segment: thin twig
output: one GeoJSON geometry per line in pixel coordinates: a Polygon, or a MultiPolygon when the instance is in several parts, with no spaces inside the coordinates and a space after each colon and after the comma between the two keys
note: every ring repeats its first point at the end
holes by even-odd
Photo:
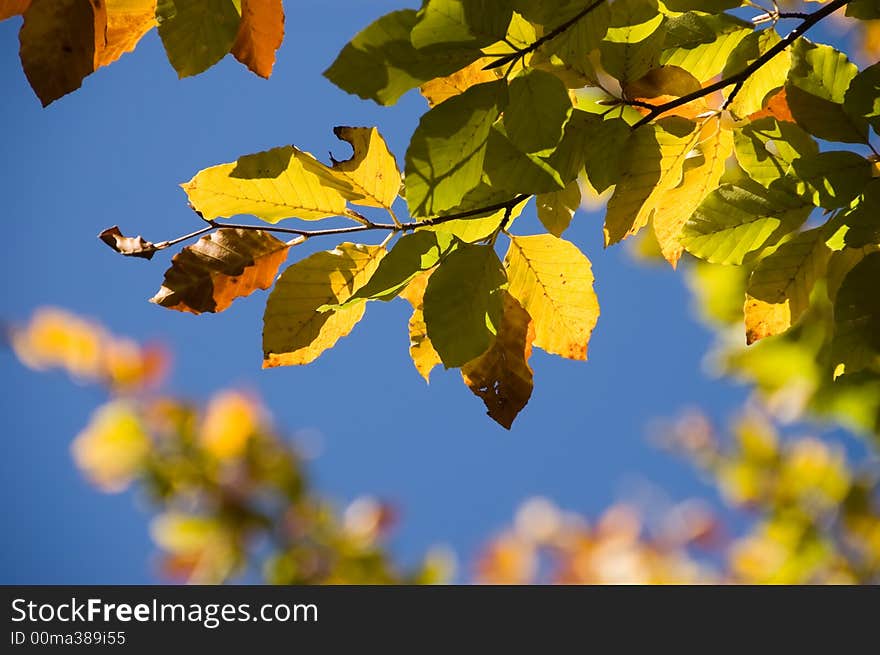
{"type": "Polygon", "coordinates": [[[710,85],[666,103],[654,107],[641,119],[633,125],[633,129],[640,127],[666,112],[723,89],[731,85],[736,85],[724,106],[728,105],[747,79],[824,18],[848,4],[852,0],[833,0],[808,16],[785,37],[741,71],[710,85]]]}

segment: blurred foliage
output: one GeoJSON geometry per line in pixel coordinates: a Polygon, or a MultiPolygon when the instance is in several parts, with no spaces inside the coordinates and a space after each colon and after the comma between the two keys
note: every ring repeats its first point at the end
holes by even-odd
{"type": "MultiPolygon", "coordinates": [[[[95,324],[55,308],[38,311],[28,325],[9,329],[10,343],[23,363],[37,369],[60,367],[79,379],[104,384],[112,395],[73,442],[72,452],[79,469],[100,489],[116,493],[137,482],[157,509],[150,533],[161,550],[160,571],[171,578],[202,583],[223,582],[257,569],[269,583],[433,583],[451,580],[455,562],[440,550],[428,555],[417,569],[404,573],[392,562],[383,542],[395,520],[394,507],[370,497],[358,498],[340,514],[311,488],[298,450],[280,436],[257,398],[239,391],[221,391],[203,407],[155,392],[161,376],[152,361],[157,351],[114,336],[95,324]],[[119,368],[113,357],[124,352],[125,384],[109,373],[119,368]]],[[[549,583],[880,583],[880,482],[875,459],[862,468],[851,465],[841,449],[815,437],[783,438],[767,415],[751,407],[732,427],[732,437],[720,437],[704,417],[690,414],[662,432],[663,443],[688,457],[716,485],[727,504],[751,517],[743,534],[732,539],[720,516],[704,500],[688,500],[658,515],[647,515],[634,503],[609,507],[594,524],[541,498],[529,500],[518,511],[512,526],[489,541],[477,558],[473,575],[476,582],[504,584],[549,583]]],[[[710,304],[720,317],[735,315],[734,309],[710,304]]]]}

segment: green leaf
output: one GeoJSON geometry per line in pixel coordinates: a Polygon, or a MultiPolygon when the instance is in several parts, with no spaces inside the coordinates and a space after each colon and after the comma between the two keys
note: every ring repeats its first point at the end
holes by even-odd
{"type": "Polygon", "coordinates": [[[846,112],[857,120],[866,120],[873,128],[880,135],[880,63],[876,63],[860,72],[851,82],[844,99],[844,108],[846,112]]]}
{"type": "Polygon", "coordinates": [[[785,332],[801,318],[810,305],[810,295],[817,280],[824,276],[831,252],[824,242],[824,228],[816,228],[801,233],[781,245],[772,253],[760,261],[749,278],[746,301],[744,308],[747,344],[751,344],[760,339],[785,332]]]}
{"type": "Polygon", "coordinates": [[[663,194],[678,185],[682,181],[684,163],[688,155],[696,146],[701,133],[690,120],[673,117],[640,127],[632,132],[628,140],[622,145],[623,155],[621,174],[607,208],[605,222],[605,243],[610,245],[636,233],[646,225],[663,194]]]}
{"type": "Polygon", "coordinates": [[[492,344],[503,313],[501,289],[507,282],[507,276],[492,246],[468,245],[458,249],[448,256],[431,275],[424,295],[423,310],[428,336],[446,368],[458,367],[482,355],[492,344]]]}
{"type": "Polygon", "coordinates": [[[545,153],[555,148],[562,138],[564,127],[572,111],[572,105],[566,87],[556,75],[539,70],[530,70],[525,74],[514,78],[509,87],[509,102],[504,111],[503,121],[509,139],[520,150],[527,153],[545,153]]]}
{"type": "Polygon", "coordinates": [[[741,41],[753,32],[752,25],[735,17],[724,14],[699,15],[685,14],[667,21],[669,30],[659,62],[664,65],[674,65],[687,71],[701,82],[705,82],[721,73],[741,41]]]}
{"type": "Polygon", "coordinates": [[[474,86],[438,105],[423,115],[406,152],[406,199],[411,215],[420,217],[437,215],[458,206],[466,194],[480,183],[491,126],[499,116],[506,94],[506,83],[502,80],[474,86]]]}
{"type": "Polygon", "coordinates": [[[562,24],[576,13],[589,7],[593,7],[586,16],[580,18],[577,22],[548,43],[541,49],[547,54],[556,56],[567,66],[578,72],[592,76],[594,67],[589,60],[590,54],[598,48],[610,25],[611,19],[611,11],[607,2],[600,2],[597,6],[595,0],[588,3],[584,0],[577,0],[558,12],[544,25],[553,26],[562,24]]]}
{"type": "Polygon", "coordinates": [[[794,160],[793,164],[794,172],[798,181],[798,192],[808,198],[816,205],[828,209],[847,207],[853,199],[860,195],[871,178],[871,162],[855,153],[847,151],[828,151],[794,160]]]}
{"type": "MultiPolygon", "coordinates": [[[[574,109],[569,120],[566,124],[563,136],[559,144],[551,154],[543,158],[558,174],[560,183],[566,184],[577,179],[583,170],[587,156],[593,152],[593,159],[598,159],[595,150],[598,145],[594,137],[594,132],[600,131],[599,124],[603,122],[602,118],[584,111],[574,109]]],[[[611,143],[614,136],[607,138],[611,143]]],[[[628,135],[628,127],[623,124],[626,130],[628,135]]]]}
{"type": "Polygon", "coordinates": [[[567,229],[581,201],[581,192],[577,181],[572,181],[561,191],[539,195],[536,200],[538,218],[547,230],[556,237],[561,237],[562,233],[567,229]]]}
{"type": "Polygon", "coordinates": [[[681,242],[688,252],[711,263],[740,265],[747,254],[764,246],[771,238],[784,235],[799,227],[806,219],[813,207],[803,200],[780,190],[767,189],[748,180],[737,183],[724,184],[706,197],[688,221],[683,231],[681,242]]]}
{"type": "Polygon", "coordinates": [[[414,10],[401,10],[383,16],[359,33],[343,49],[335,61],[324,73],[325,77],[345,91],[384,105],[394,104],[405,92],[437,77],[445,77],[466,66],[481,56],[479,51],[445,50],[438,52],[421,52],[412,45],[410,35],[418,19],[418,12],[414,10]]]}
{"type": "Polygon", "coordinates": [[[326,350],[333,347],[339,338],[346,336],[363,316],[366,304],[362,303],[338,311],[324,312],[317,311],[321,306],[341,304],[371,277],[385,253],[385,248],[348,243],[343,243],[333,251],[319,252],[288,267],[278,279],[268,299],[264,316],[263,340],[264,368],[291,365],[303,365],[312,362],[326,350]]]}
{"type": "Polygon", "coordinates": [[[880,371],[880,293],[877,293],[877,282],[880,278],[880,253],[875,252],[866,256],[846,275],[837,294],[834,306],[834,332],[832,342],[832,355],[835,368],[835,378],[844,374],[850,375],[866,368],[880,371]]]}
{"type": "Polygon", "coordinates": [[[840,219],[847,229],[843,237],[845,245],[851,248],[861,248],[871,245],[880,246],[880,179],[875,179],[865,186],[864,192],[857,203],[841,215],[840,219]]]}
{"type": "Polygon", "coordinates": [[[331,308],[346,307],[368,299],[389,301],[396,297],[409,283],[415,276],[432,268],[456,246],[454,238],[450,233],[435,231],[419,231],[403,236],[380,262],[376,270],[366,283],[340,305],[324,307],[322,311],[331,308]]]}
{"type": "Polygon", "coordinates": [[[867,142],[868,127],[864,119],[853,116],[846,112],[843,105],[848,87],[858,71],[857,67],[849,61],[846,55],[827,45],[816,45],[802,38],[797,40],[791,48],[792,64],[786,84],[786,96],[789,107],[798,124],[812,134],[825,140],[859,143],[867,142]]]}
{"type": "Polygon", "coordinates": [[[619,181],[627,150],[621,147],[630,138],[631,130],[629,126],[623,119],[617,118],[610,119],[593,121],[584,125],[584,139],[585,145],[583,153],[585,170],[590,183],[597,192],[601,193],[619,181]]]}
{"type": "MultiPolygon", "coordinates": [[[[496,126],[490,131],[483,169],[485,181],[497,192],[506,197],[512,197],[522,193],[529,194],[545,193],[562,189],[564,185],[558,172],[545,160],[533,154],[521,152],[496,126]]],[[[466,206],[471,207],[473,201],[466,206]]],[[[484,206],[478,203],[476,207],[484,206]]]]}
{"type": "Polygon", "coordinates": [[[818,147],[815,140],[794,123],[777,120],[773,117],[764,117],[747,124],[741,128],[734,130],[734,144],[737,161],[752,179],[767,187],[781,179],[790,176],[793,172],[793,162],[799,158],[818,154],[818,147]]]}
{"type": "Polygon", "coordinates": [[[533,319],[535,327],[535,345],[549,353],[576,360],[586,360],[588,343],[599,316],[599,304],[593,288],[593,276],[590,262],[573,243],[548,234],[529,236],[512,236],[505,260],[505,264],[510,282],[508,292],[518,300],[533,319]]]}
{"type": "Polygon", "coordinates": [[[698,10],[706,12],[719,12],[738,7],[743,3],[743,0],[665,0],[664,3],[669,10],[680,12],[694,10],[698,10]]]}
{"type": "Polygon", "coordinates": [[[846,16],[857,18],[863,20],[880,19],[880,7],[876,4],[875,0],[854,0],[846,6],[846,16]]]}
{"type": "Polygon", "coordinates": [[[659,11],[656,0],[618,0],[611,5],[611,14],[610,25],[599,48],[602,64],[606,71],[622,83],[639,79],[651,69],[659,65],[662,47],[665,34],[664,17],[659,11]]]}
{"type": "Polygon", "coordinates": [[[181,78],[201,73],[220,61],[231,49],[235,42],[241,19],[240,0],[159,0],[156,9],[159,33],[170,62],[181,78]]]}
{"type": "Polygon", "coordinates": [[[444,49],[466,48],[477,49],[490,45],[504,38],[512,17],[512,0],[429,0],[419,14],[419,18],[411,33],[412,43],[418,50],[438,46],[444,49]]]}
{"type": "MultiPolygon", "coordinates": [[[[784,49],[746,79],[728,107],[735,116],[744,117],[763,109],[765,99],[774,91],[784,86],[791,63],[791,55],[784,49]]],[[[731,53],[722,73],[723,78],[740,72],[781,41],[775,29],[767,29],[759,32],[750,32],[743,38],[731,53]]]]}

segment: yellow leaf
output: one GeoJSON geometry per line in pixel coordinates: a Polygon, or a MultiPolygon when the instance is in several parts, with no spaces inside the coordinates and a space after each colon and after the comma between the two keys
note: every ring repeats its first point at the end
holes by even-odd
{"type": "Polygon", "coordinates": [[[261,412],[257,403],[251,398],[239,392],[227,391],[218,394],[212,398],[207,407],[201,428],[200,436],[201,442],[207,452],[220,460],[227,460],[239,457],[244,453],[248,442],[259,430],[261,422],[261,412]]]}
{"type": "Polygon", "coordinates": [[[593,287],[593,277],[590,261],[571,243],[548,234],[512,238],[505,260],[509,281],[508,292],[518,300],[534,321],[535,335],[534,344],[550,353],[577,360],[586,360],[589,338],[600,314],[598,302],[593,287]]]}
{"type": "Polygon", "coordinates": [[[24,71],[32,88],[44,106],[80,87],[83,79],[95,70],[96,53],[103,47],[107,21],[106,7],[101,0],[34,0],[26,10],[20,34],[20,57],[24,71]]]}
{"type": "Polygon", "coordinates": [[[442,363],[441,358],[434,348],[428,336],[423,313],[423,302],[424,294],[432,269],[416,276],[399,295],[404,298],[413,306],[413,314],[409,321],[410,355],[417,370],[426,382],[430,382],[430,374],[434,367],[442,363]]]}
{"type": "Polygon", "coordinates": [[[749,279],[744,309],[747,344],[751,344],[760,339],[785,332],[798,320],[809,307],[811,293],[816,281],[825,274],[831,251],[825,244],[823,228],[816,228],[799,234],[759,262],[749,279]]]}
{"type": "Polygon", "coordinates": [[[271,224],[292,216],[306,221],[347,214],[346,199],[355,194],[351,186],[310,154],[291,146],[286,146],[242,157],[236,162],[218,165],[202,170],[187,183],[182,185],[192,205],[206,220],[249,213],[271,224]]]}
{"type": "Polygon", "coordinates": [[[93,416],[88,426],[75,439],[71,447],[73,456],[77,465],[93,483],[105,491],[115,492],[124,490],[140,470],[151,449],[151,443],[136,412],[127,402],[116,401],[100,408],[93,416]]]}
{"type": "Polygon", "coordinates": [[[198,314],[204,312],[222,312],[237,298],[249,295],[258,289],[268,289],[273,283],[279,267],[286,258],[289,248],[287,244],[262,231],[224,228],[200,239],[196,244],[187,247],[173,257],[171,267],[166,272],[162,287],[150,301],[170,309],[198,314]]]}
{"type": "Polygon", "coordinates": [[[23,14],[27,9],[31,0],[0,0],[0,21],[5,20],[13,16],[23,14]]]}
{"type": "Polygon", "coordinates": [[[285,16],[281,0],[241,0],[241,21],[237,37],[231,51],[234,57],[256,74],[266,79],[270,77],[275,61],[275,53],[283,41],[285,16]]]}
{"type": "Polygon", "coordinates": [[[492,57],[484,57],[447,77],[435,78],[420,87],[420,92],[427,99],[429,107],[433,107],[454,96],[461,94],[469,88],[481,83],[494,81],[501,78],[503,74],[500,69],[483,70],[486,65],[496,60],[492,57]]]}
{"type": "Polygon", "coordinates": [[[279,278],[268,300],[264,316],[263,344],[265,368],[288,365],[303,365],[315,360],[321,353],[335,345],[339,338],[347,336],[363,315],[367,303],[359,303],[337,311],[318,312],[320,306],[342,304],[372,276],[386,251],[383,247],[343,243],[336,250],[317,253],[287,268],[279,278]]]}
{"type": "Polygon", "coordinates": [[[503,298],[503,314],[495,341],[487,352],[463,366],[461,370],[464,381],[474,394],[482,398],[488,410],[488,415],[508,430],[518,414],[527,404],[533,390],[533,373],[528,363],[535,335],[534,325],[528,313],[513,296],[504,291],[503,298]]]}
{"type": "Polygon", "coordinates": [[[348,197],[354,204],[390,209],[400,191],[401,177],[396,161],[383,138],[376,128],[354,127],[335,127],[334,132],[338,138],[350,144],[354,152],[350,159],[333,163],[332,170],[349,183],[358,197],[348,197]]]}
{"type": "Polygon", "coordinates": [[[124,54],[133,50],[142,37],[157,24],[156,17],[156,0],[105,0],[107,19],[105,38],[103,45],[95,54],[95,68],[107,65],[115,61],[124,54]]]}
{"type": "Polygon", "coordinates": [[[664,193],[681,183],[685,160],[699,141],[701,132],[690,121],[674,117],[637,128],[623,146],[625,152],[621,176],[607,205],[605,224],[605,244],[610,245],[635,234],[647,224],[664,193]]]}
{"type": "Polygon", "coordinates": [[[688,219],[706,196],[717,186],[724,171],[726,161],[733,149],[733,141],[732,132],[721,128],[718,122],[714,122],[714,132],[698,145],[699,157],[685,161],[681,183],[676,187],[666,190],[658,200],[653,217],[653,228],[661,252],[666,260],[675,268],[684,248],[679,242],[679,237],[688,219]],[[688,165],[691,161],[695,162],[693,166],[688,165]]]}

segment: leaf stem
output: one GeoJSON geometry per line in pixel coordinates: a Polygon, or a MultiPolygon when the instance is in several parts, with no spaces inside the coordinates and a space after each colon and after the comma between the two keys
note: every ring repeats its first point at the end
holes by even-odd
{"type": "Polygon", "coordinates": [[[703,88],[663,104],[654,106],[644,117],[633,125],[633,129],[643,126],[666,112],[732,85],[736,85],[724,104],[725,109],[741,89],[746,80],[820,21],[849,3],[852,0],[834,0],[810,14],[786,36],[754,61],[739,72],[703,88]]]}

